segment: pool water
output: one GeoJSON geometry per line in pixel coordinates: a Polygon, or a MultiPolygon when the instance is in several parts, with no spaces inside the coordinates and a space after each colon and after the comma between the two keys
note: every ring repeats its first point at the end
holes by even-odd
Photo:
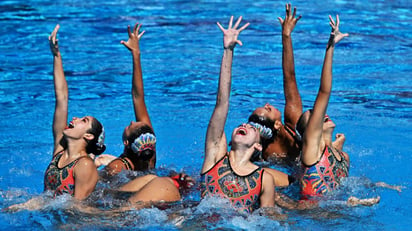
{"type": "MultiPolygon", "coordinates": [[[[203,159],[206,128],[214,106],[222,49],[222,33],[216,25],[217,20],[226,26],[230,15],[241,16],[251,24],[240,36],[244,46],[237,46],[234,59],[232,92],[226,132],[243,122],[254,108],[268,102],[284,110],[281,61],[281,28],[276,17],[284,17],[284,2],[264,1],[184,1],[170,0],[158,1],[102,0],[76,1],[64,0],[51,2],[43,0],[23,1],[4,0],[0,2],[0,156],[0,207],[4,208],[42,194],[44,171],[50,161],[53,141],[51,127],[54,105],[52,74],[52,56],[50,52],[47,37],[57,23],[61,26],[58,37],[70,93],[69,116],[94,115],[105,125],[107,153],[118,155],[122,150],[121,134],[124,128],[134,117],[130,93],[132,61],[129,51],[120,44],[120,40],[127,40],[127,26],[140,22],[146,32],[141,40],[142,62],[146,101],[157,137],[157,166],[162,170],[184,171],[198,179],[203,159]]],[[[358,1],[340,0],[336,1],[292,1],[302,16],[292,35],[294,48],[297,81],[305,109],[312,106],[317,93],[325,46],[329,35],[328,15],[340,14],[341,30],[351,35],[339,43],[335,51],[333,73],[333,91],[327,112],[338,126],[334,131],[345,133],[346,139],[344,150],[350,154],[351,161],[350,176],[343,184],[335,199],[343,199],[351,195],[362,197],[380,196],[382,201],[377,206],[349,208],[344,206],[325,205],[314,211],[283,211],[289,217],[282,221],[269,219],[255,214],[244,216],[233,212],[227,202],[216,199],[201,200],[196,190],[189,193],[182,202],[163,210],[155,208],[124,212],[93,214],[86,214],[71,208],[71,198],[63,197],[48,202],[42,211],[0,212],[0,229],[35,230],[107,230],[111,229],[174,230],[329,230],[333,228],[340,230],[407,230],[412,224],[411,193],[412,87],[411,81],[412,61],[411,3],[407,1],[358,1]],[[404,186],[403,192],[372,187],[372,182],[379,181],[404,186]]],[[[101,206],[117,203],[99,194],[101,189],[93,195],[101,206]]],[[[123,180],[130,176],[124,174],[118,177],[123,180]]],[[[102,183],[98,187],[109,187],[102,183]]]]}

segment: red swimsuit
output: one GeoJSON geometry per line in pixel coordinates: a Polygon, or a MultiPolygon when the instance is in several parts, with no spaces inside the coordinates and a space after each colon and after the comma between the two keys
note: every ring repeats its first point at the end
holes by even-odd
{"type": "Polygon", "coordinates": [[[349,170],[349,164],[342,152],[338,151],[341,160],[339,161],[332,152],[330,147],[326,146],[320,159],[318,162],[310,166],[302,164],[303,168],[303,175],[301,180],[302,194],[303,198],[309,198],[313,196],[319,196],[324,194],[335,189],[339,185],[341,178],[348,176],[349,170]]]}
{"type": "Polygon", "coordinates": [[[201,189],[202,197],[209,195],[222,195],[230,200],[233,206],[241,211],[250,212],[259,207],[259,202],[262,186],[262,178],[264,170],[260,167],[244,177],[236,174],[231,167],[229,159],[226,154],[222,159],[215,164],[212,168],[205,173],[201,175],[201,189]]]}
{"type": "Polygon", "coordinates": [[[60,195],[64,193],[67,193],[74,196],[75,188],[75,182],[73,174],[73,170],[76,165],[80,159],[87,156],[83,156],[73,161],[67,165],[61,168],[58,167],[58,163],[60,159],[64,152],[61,152],[53,157],[53,158],[45,172],[44,183],[44,191],[49,190],[54,191],[54,195],[60,195]]]}

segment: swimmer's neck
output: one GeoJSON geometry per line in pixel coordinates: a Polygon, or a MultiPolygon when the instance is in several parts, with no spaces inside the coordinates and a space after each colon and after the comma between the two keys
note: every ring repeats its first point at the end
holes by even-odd
{"type": "Polygon", "coordinates": [[[322,139],[325,144],[325,145],[330,146],[332,145],[332,133],[328,132],[324,132],[323,134],[322,132],[322,139]]]}

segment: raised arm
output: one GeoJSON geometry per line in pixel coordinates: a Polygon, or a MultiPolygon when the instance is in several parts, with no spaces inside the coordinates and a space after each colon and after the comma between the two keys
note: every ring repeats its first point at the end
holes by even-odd
{"type": "Polygon", "coordinates": [[[295,26],[301,17],[301,16],[296,17],[296,8],[293,9],[293,15],[291,12],[292,7],[291,4],[286,4],[286,15],[284,19],[279,17],[278,19],[282,27],[282,42],[283,48],[282,57],[283,83],[285,99],[284,121],[289,127],[294,128],[299,118],[302,113],[302,103],[300,95],[297,86],[295,75],[295,71],[293,49],[292,43],[291,34],[295,26]]]}
{"type": "Polygon", "coordinates": [[[63,148],[60,143],[63,136],[63,131],[67,125],[68,109],[68,86],[64,74],[61,54],[59,50],[58,43],[57,34],[59,27],[58,23],[49,37],[49,43],[51,51],[53,55],[53,74],[55,97],[55,108],[52,127],[53,131],[54,143],[54,148],[53,155],[54,155],[64,149],[63,148]]]}
{"type": "Polygon", "coordinates": [[[312,165],[319,159],[320,151],[319,152],[323,128],[324,118],[327,108],[331,92],[332,84],[332,62],[334,49],[334,45],[349,34],[342,34],[339,30],[339,17],[337,14],[336,19],[336,24],[331,16],[329,16],[330,22],[332,29],[326,50],[321,77],[321,82],[319,90],[314,106],[313,111],[311,115],[303,138],[302,159],[303,163],[307,165],[312,165]]]}
{"type": "Polygon", "coordinates": [[[133,67],[132,90],[132,95],[135,115],[136,121],[140,121],[145,123],[152,127],[150,119],[145,102],[144,97],[144,89],[143,84],[141,63],[139,41],[145,31],[144,31],[139,34],[139,31],[142,24],[136,23],[131,33],[130,26],[128,26],[128,32],[129,38],[127,42],[121,41],[122,44],[131,51],[133,60],[133,67]]]}
{"type": "Polygon", "coordinates": [[[228,29],[224,29],[218,21],[217,25],[223,33],[223,46],[224,50],[221,65],[216,103],[213,113],[208,126],[205,145],[205,157],[202,169],[202,173],[210,169],[221,156],[225,155],[227,148],[226,138],[224,132],[224,128],[227,117],[229,105],[229,99],[231,87],[231,77],[233,54],[236,44],[242,45],[241,41],[237,39],[239,34],[250,24],[246,24],[239,29],[237,29],[243,17],[240,17],[233,26],[233,16],[232,16],[229,23],[228,29]]]}

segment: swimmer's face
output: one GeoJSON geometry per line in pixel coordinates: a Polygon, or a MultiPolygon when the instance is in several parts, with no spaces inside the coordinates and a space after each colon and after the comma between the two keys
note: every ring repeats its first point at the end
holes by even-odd
{"type": "Polygon", "coordinates": [[[336,126],[335,124],[330,118],[327,114],[325,114],[324,119],[323,130],[331,129],[333,130],[336,126]]]}
{"type": "Polygon", "coordinates": [[[256,108],[252,114],[266,118],[274,122],[277,121],[281,121],[281,114],[279,110],[273,106],[268,103],[261,107],[256,108]]]}
{"type": "MultiPolygon", "coordinates": [[[[332,132],[333,130],[336,126],[335,124],[327,114],[325,114],[323,122],[323,131],[328,131],[326,130],[331,129],[332,132]]],[[[307,122],[304,123],[304,130],[302,131],[306,130],[306,129],[310,116],[312,116],[313,111],[312,110],[308,110],[302,114],[303,120],[307,122]]],[[[301,132],[300,130],[299,132],[301,132]]]]}
{"type": "Polygon", "coordinates": [[[252,145],[255,143],[259,143],[260,141],[260,134],[258,130],[253,126],[249,124],[242,124],[233,130],[232,135],[232,146],[234,146],[239,143],[239,144],[242,143],[252,145]]]}
{"type": "Polygon", "coordinates": [[[71,122],[69,124],[64,130],[63,133],[65,136],[77,139],[82,138],[84,135],[88,133],[92,126],[92,121],[95,119],[91,116],[86,116],[81,118],[73,117],[71,122]]]}

